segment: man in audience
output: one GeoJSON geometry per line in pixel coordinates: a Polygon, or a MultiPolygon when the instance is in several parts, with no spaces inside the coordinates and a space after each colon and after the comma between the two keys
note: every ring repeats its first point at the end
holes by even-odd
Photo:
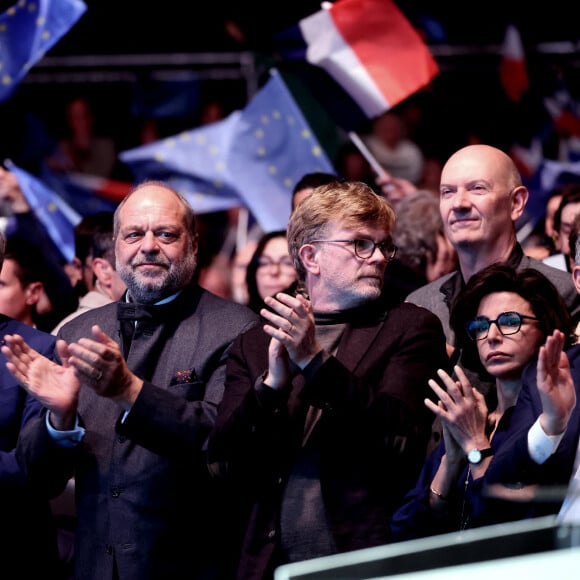
{"type": "Polygon", "coordinates": [[[339,176],[331,173],[321,172],[311,172],[303,175],[294,185],[292,193],[292,211],[294,211],[299,203],[308,196],[310,195],[315,188],[321,185],[326,185],[340,178],[339,176]]]}
{"type": "Polygon", "coordinates": [[[35,328],[38,318],[37,306],[43,298],[44,292],[42,257],[38,248],[25,240],[13,238],[6,245],[3,255],[3,261],[0,273],[0,313],[15,319],[35,328]]]}
{"type": "Polygon", "coordinates": [[[390,204],[364,183],[337,181],[315,189],[293,212],[288,224],[288,248],[308,297],[281,292],[265,299],[266,307],[260,311],[267,323],[239,336],[228,359],[225,393],[207,449],[211,468],[232,477],[232,493],[241,494],[250,511],[237,578],[267,579],[278,564],[388,543],[388,518],[416,477],[423,462],[432,419],[423,401],[430,396],[427,381],[448,364],[440,321],[428,310],[404,303],[386,312],[380,299],[386,266],[396,253],[390,237],[395,216],[390,204]]]}
{"type": "Polygon", "coordinates": [[[510,157],[499,149],[485,145],[478,144],[467,146],[454,153],[445,164],[442,171],[440,191],[440,209],[447,237],[457,252],[459,269],[414,291],[407,297],[408,301],[427,308],[436,314],[442,321],[450,351],[453,352],[454,336],[449,324],[450,307],[459,291],[474,273],[495,262],[505,262],[519,268],[534,268],[546,275],[559,291],[572,313],[580,309],[580,299],[568,274],[524,255],[516,236],[516,223],[523,213],[529,196],[528,189],[522,184],[521,177],[510,157]]]}
{"type": "MultiPolygon", "coordinates": [[[[15,452],[19,431],[42,413],[42,405],[20,388],[17,380],[7,371],[5,354],[0,354],[0,490],[0,507],[3,529],[1,554],[6,576],[12,575],[21,578],[42,578],[58,580],[62,578],[59,562],[55,528],[46,496],[32,491],[26,486],[24,474],[16,459],[15,452]]],[[[46,356],[52,356],[55,340],[50,334],[34,329],[31,325],[2,314],[0,318],[0,331],[2,335],[16,333],[23,336],[33,347],[46,356]]],[[[6,240],[0,232],[0,269],[4,256],[6,240]]]]}
{"type": "Polygon", "coordinates": [[[73,474],[76,482],[77,527],[75,549],[75,577],[90,580],[133,578],[139,580],[229,578],[234,559],[227,538],[232,531],[222,520],[227,509],[226,498],[217,497],[206,466],[204,447],[223,393],[226,359],[233,339],[258,321],[256,315],[244,306],[220,298],[202,289],[194,280],[198,243],[193,210],[182,196],[161,182],[146,182],[137,186],[117,207],[114,222],[116,267],[128,290],[121,301],[89,310],[63,326],[58,335],[57,350],[62,366],[39,355],[17,335],[8,335],[2,351],[9,360],[8,368],[27,391],[43,402],[48,414],[29,423],[19,439],[18,457],[31,485],[58,495],[73,474]]]}
{"type": "Polygon", "coordinates": [[[95,234],[104,231],[110,230],[112,238],[112,231],[113,213],[109,211],[100,211],[83,217],[81,220],[74,228],[75,258],[70,263],[66,265],[66,270],[71,282],[79,297],[86,295],[89,291],[94,290],[96,279],[92,266],[93,250],[93,242],[95,234]]]}
{"type": "MultiPolygon", "coordinates": [[[[75,245],[84,247],[82,253],[84,259],[81,262],[85,281],[91,289],[80,298],[77,310],[67,316],[51,331],[56,335],[62,326],[77,316],[88,310],[105,305],[120,299],[127,288],[115,268],[115,254],[113,236],[113,212],[99,212],[98,217],[99,221],[95,223],[91,233],[83,234],[84,241],[80,243],[80,235],[75,235],[75,245]]],[[[78,248],[77,250],[77,259],[80,259],[78,248]]]]}

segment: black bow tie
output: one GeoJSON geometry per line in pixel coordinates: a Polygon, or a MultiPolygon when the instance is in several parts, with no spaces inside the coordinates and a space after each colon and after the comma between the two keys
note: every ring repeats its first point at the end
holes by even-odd
{"type": "Polygon", "coordinates": [[[117,316],[118,320],[123,321],[129,320],[132,321],[158,321],[163,320],[168,310],[171,303],[160,305],[147,305],[135,303],[119,302],[117,305],[117,316]]]}
{"type": "Polygon", "coordinates": [[[120,332],[123,348],[124,357],[127,358],[133,339],[137,330],[137,323],[139,324],[140,332],[147,332],[147,329],[152,329],[160,325],[171,318],[169,310],[173,305],[172,302],[160,305],[147,305],[135,303],[119,302],[117,305],[117,317],[120,323],[120,332]]]}

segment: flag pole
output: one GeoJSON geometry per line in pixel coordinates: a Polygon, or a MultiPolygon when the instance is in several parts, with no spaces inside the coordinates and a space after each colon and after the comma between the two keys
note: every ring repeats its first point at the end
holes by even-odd
{"type": "Polygon", "coordinates": [[[371,167],[378,177],[388,177],[386,170],[382,167],[376,158],[367,147],[357,133],[353,131],[349,131],[348,135],[351,140],[368,162],[371,167]]]}
{"type": "Polygon", "coordinates": [[[249,212],[246,207],[239,207],[237,226],[236,249],[238,251],[247,243],[248,239],[248,234],[249,212]]]}

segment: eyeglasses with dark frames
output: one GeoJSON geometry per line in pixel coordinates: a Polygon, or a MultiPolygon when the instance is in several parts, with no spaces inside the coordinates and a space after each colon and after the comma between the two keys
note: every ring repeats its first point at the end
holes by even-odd
{"type": "Polygon", "coordinates": [[[525,320],[538,321],[538,318],[526,315],[513,311],[500,313],[494,321],[484,316],[480,316],[467,323],[466,328],[467,333],[470,338],[475,341],[486,339],[492,324],[496,324],[499,331],[503,336],[507,336],[515,334],[519,332],[525,320]]]}
{"type": "Polygon", "coordinates": [[[310,243],[345,243],[354,245],[354,251],[356,256],[362,259],[369,259],[374,253],[376,248],[378,247],[383,256],[389,261],[394,259],[398,248],[392,242],[388,241],[375,242],[370,239],[363,238],[361,239],[325,240],[321,239],[311,240],[310,243]]]}

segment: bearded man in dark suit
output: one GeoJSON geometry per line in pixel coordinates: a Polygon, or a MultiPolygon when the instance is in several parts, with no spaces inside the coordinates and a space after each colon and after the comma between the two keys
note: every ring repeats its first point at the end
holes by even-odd
{"type": "Polygon", "coordinates": [[[213,497],[214,492],[203,451],[223,392],[226,356],[235,337],[255,324],[258,318],[248,308],[220,298],[202,289],[194,280],[198,242],[193,209],[181,195],[161,182],[146,182],[137,186],[120,204],[114,215],[115,265],[128,290],[120,302],[93,309],[64,325],[58,333],[57,351],[61,366],[39,355],[18,336],[5,336],[8,368],[25,388],[48,408],[48,416],[27,424],[18,446],[18,457],[33,485],[59,493],[71,476],[75,477],[77,522],[75,550],[75,579],[171,580],[228,578],[228,550],[218,511],[223,504],[213,497]]]}

